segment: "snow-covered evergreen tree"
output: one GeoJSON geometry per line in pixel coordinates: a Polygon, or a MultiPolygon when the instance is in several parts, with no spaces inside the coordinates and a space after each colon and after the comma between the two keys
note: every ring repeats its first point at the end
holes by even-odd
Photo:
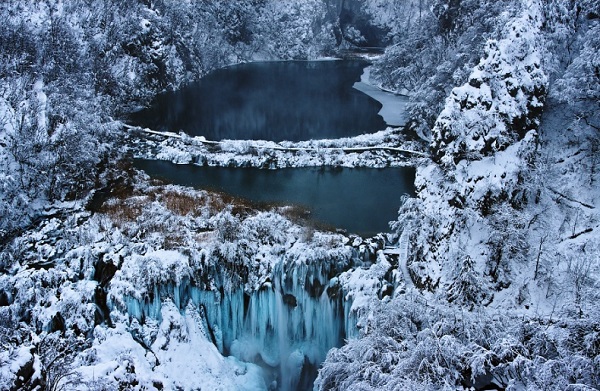
{"type": "MultiPolygon", "coordinates": [[[[350,338],[345,346],[330,351],[315,385],[320,389],[477,389],[490,388],[536,390],[600,388],[600,248],[598,244],[600,196],[600,62],[600,1],[521,0],[517,1],[437,0],[342,2],[328,0],[154,1],[4,0],[0,5],[0,340],[0,389],[267,389],[260,367],[222,356],[231,354],[295,373],[311,372],[343,335],[350,338]],[[390,45],[371,69],[375,82],[411,96],[409,128],[427,140],[432,157],[417,168],[416,197],[404,199],[393,227],[399,247],[385,250],[383,235],[369,240],[302,227],[293,208],[269,207],[263,210],[218,194],[152,183],[122,162],[123,130],[117,118],[147,104],[160,91],[175,89],[219,67],[250,60],[311,59],[370,41],[369,30],[390,45]]],[[[369,138],[369,145],[389,145],[395,141],[386,132],[369,138]]],[[[306,145],[344,146],[356,140],[341,139],[306,145]]],[[[339,164],[335,157],[325,156],[317,162],[339,164]]],[[[233,155],[242,147],[232,142],[228,148],[233,155]]]]}

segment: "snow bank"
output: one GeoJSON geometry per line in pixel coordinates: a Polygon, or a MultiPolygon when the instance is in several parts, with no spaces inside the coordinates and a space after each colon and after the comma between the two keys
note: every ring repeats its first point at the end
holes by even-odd
{"type": "Polygon", "coordinates": [[[406,106],[408,102],[408,97],[395,94],[389,91],[385,91],[370,83],[370,67],[366,67],[361,76],[361,80],[353,85],[354,88],[368,95],[382,104],[382,109],[377,113],[382,116],[387,125],[393,127],[403,127],[407,122],[408,118],[406,110],[406,106]]]}

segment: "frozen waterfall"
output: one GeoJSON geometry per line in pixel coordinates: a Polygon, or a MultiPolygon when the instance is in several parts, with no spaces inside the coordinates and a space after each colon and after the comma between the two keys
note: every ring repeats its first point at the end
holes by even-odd
{"type": "Polygon", "coordinates": [[[276,385],[276,389],[284,391],[310,389],[317,372],[318,367],[332,347],[341,346],[347,336],[356,335],[355,324],[348,320],[351,303],[345,299],[331,264],[327,262],[308,265],[302,263],[286,264],[282,262],[275,265],[270,281],[263,283],[260,288],[249,292],[242,287],[228,290],[223,288],[209,290],[199,288],[187,279],[178,285],[171,284],[153,288],[152,293],[142,301],[131,298],[124,298],[128,315],[141,320],[148,318],[160,319],[161,303],[164,298],[171,298],[177,307],[183,312],[190,301],[199,309],[211,340],[224,355],[231,355],[241,360],[259,364],[270,374],[268,381],[276,385]]]}

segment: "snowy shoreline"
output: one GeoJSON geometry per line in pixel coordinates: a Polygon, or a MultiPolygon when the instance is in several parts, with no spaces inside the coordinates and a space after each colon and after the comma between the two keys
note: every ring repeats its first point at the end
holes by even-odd
{"type": "Polygon", "coordinates": [[[408,102],[408,97],[403,95],[399,95],[392,92],[384,90],[375,85],[370,82],[370,76],[371,66],[366,66],[359,82],[354,83],[353,88],[354,88],[368,95],[383,105],[379,113],[387,124],[392,127],[404,127],[408,121],[408,117],[406,111],[406,106],[408,102]]]}
{"type": "Polygon", "coordinates": [[[282,168],[330,166],[335,167],[371,167],[375,168],[413,166],[428,158],[422,143],[414,140],[407,141],[400,128],[391,128],[371,134],[366,134],[350,138],[327,140],[314,140],[298,142],[276,142],[259,140],[225,140],[218,142],[213,142],[197,137],[191,137],[185,134],[163,133],[137,128],[130,128],[129,148],[135,158],[165,160],[180,164],[195,164],[203,166],[238,167],[252,167],[273,169],[282,168]]]}
{"type": "MultiPolygon", "coordinates": [[[[252,167],[274,169],[282,168],[327,166],[338,167],[371,167],[376,168],[410,166],[416,166],[429,156],[425,143],[413,135],[406,133],[405,125],[408,119],[405,110],[408,98],[383,90],[369,81],[370,65],[363,70],[360,80],[354,83],[352,87],[374,99],[382,105],[379,114],[389,126],[385,129],[374,133],[366,133],[351,137],[336,139],[317,139],[294,142],[288,141],[276,142],[264,140],[247,140],[243,139],[212,141],[200,136],[193,137],[184,133],[162,132],[121,124],[128,130],[130,135],[128,142],[134,158],[164,160],[179,164],[194,164],[204,166],[235,167],[252,167]]],[[[343,61],[343,59],[327,57],[309,61],[343,61]]]]}

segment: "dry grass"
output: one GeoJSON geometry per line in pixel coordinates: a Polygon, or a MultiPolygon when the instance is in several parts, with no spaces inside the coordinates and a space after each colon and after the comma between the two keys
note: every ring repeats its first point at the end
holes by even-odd
{"type": "Polygon", "coordinates": [[[215,194],[213,197],[212,193],[206,200],[206,205],[208,208],[211,214],[215,214],[225,209],[227,205],[223,199],[215,194]]]}
{"type": "Polygon", "coordinates": [[[171,212],[181,216],[185,216],[190,214],[195,216],[199,215],[200,206],[203,200],[197,197],[187,194],[175,192],[171,192],[173,191],[163,193],[160,200],[163,205],[171,212]]]}
{"type": "Polygon", "coordinates": [[[100,209],[99,212],[107,215],[117,227],[121,227],[126,224],[137,220],[141,216],[144,206],[149,200],[145,197],[133,197],[129,198],[113,198],[103,204],[100,209]]]}
{"type": "Polygon", "coordinates": [[[244,217],[253,214],[253,212],[260,208],[255,204],[250,201],[238,198],[224,193],[216,192],[209,192],[205,204],[211,214],[216,214],[230,207],[232,215],[244,217]]]}
{"type": "Polygon", "coordinates": [[[290,206],[274,207],[277,212],[291,221],[298,224],[304,224],[310,217],[310,211],[306,208],[302,206],[298,205],[288,205],[290,206]]]}
{"type": "MultiPolygon", "coordinates": [[[[185,190],[158,182],[153,181],[141,183],[133,177],[116,184],[111,190],[110,197],[99,207],[98,212],[107,216],[115,227],[122,229],[126,235],[140,235],[144,236],[159,234],[164,238],[164,248],[173,249],[185,245],[187,238],[172,227],[167,225],[173,223],[165,223],[168,219],[167,215],[154,219],[147,212],[154,202],[161,204],[172,216],[210,217],[229,209],[232,215],[242,219],[255,214],[259,210],[265,211],[272,210],[295,222],[306,221],[307,213],[303,208],[295,206],[291,207],[283,207],[279,204],[257,203],[242,199],[220,192],[185,190]],[[143,227],[142,231],[137,227],[143,227]]],[[[201,241],[211,240],[213,233],[207,234],[197,238],[201,241]]]]}

